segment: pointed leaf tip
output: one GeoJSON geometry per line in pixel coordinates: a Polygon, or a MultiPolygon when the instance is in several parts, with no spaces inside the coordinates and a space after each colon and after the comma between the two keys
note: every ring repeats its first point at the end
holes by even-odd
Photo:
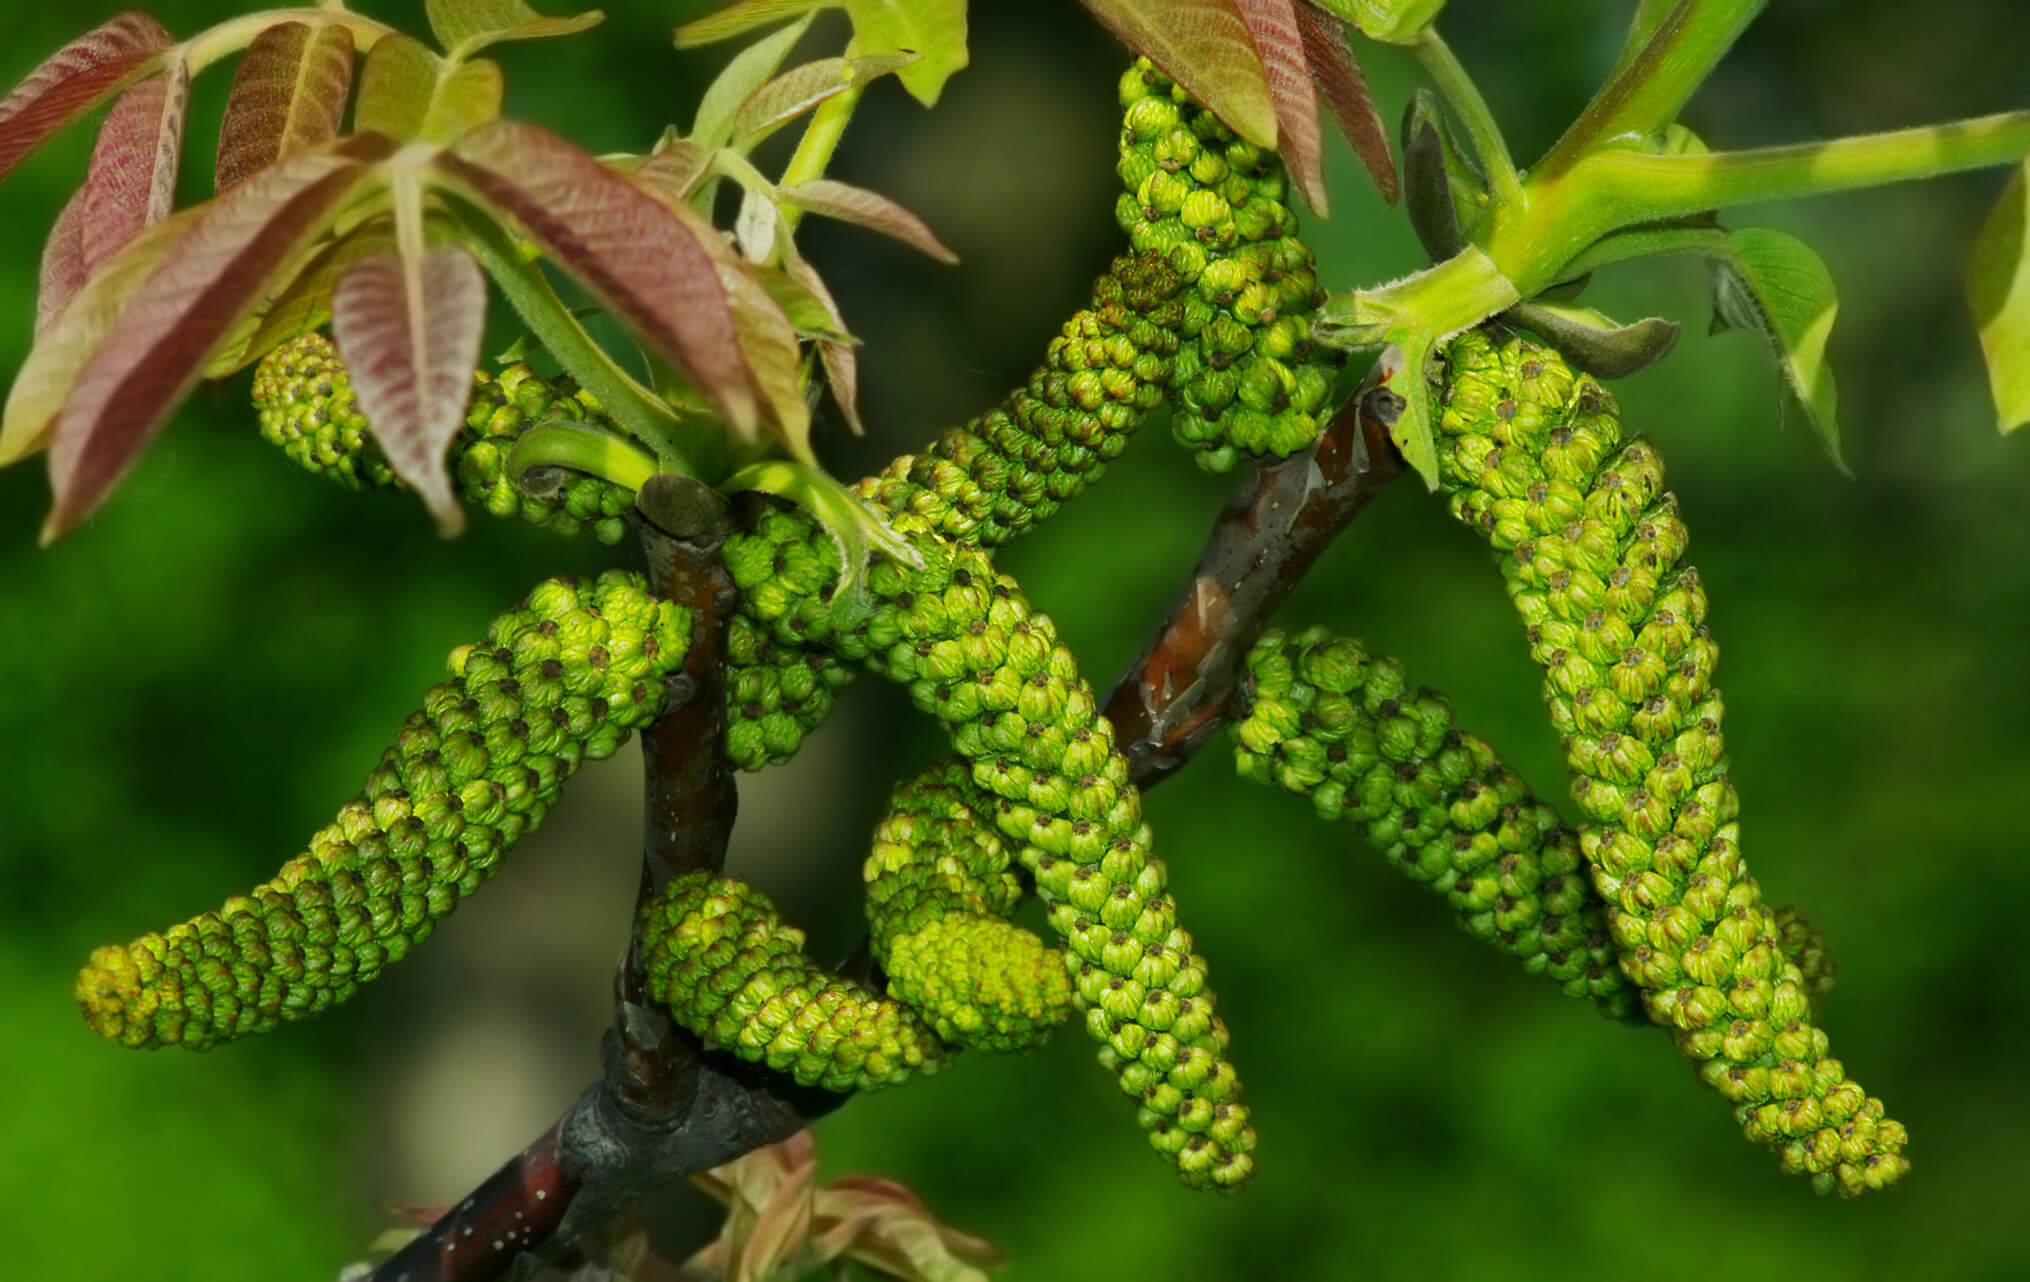
{"type": "Polygon", "coordinates": [[[2030,233],[2030,162],[2018,167],[1977,234],[1967,263],[1966,292],[1985,361],[2000,432],[2011,433],[2030,423],[2030,233]]]}
{"type": "Polygon", "coordinates": [[[1278,142],[1277,112],[1261,56],[1234,0],[1082,0],[1101,23],[1172,78],[1245,139],[1263,148],[1275,148],[1278,142]]]}
{"type": "Polygon", "coordinates": [[[152,17],[136,10],[123,13],[69,44],[50,57],[0,101],[0,179],[4,177],[59,130],[126,83],[146,72],[173,42],[168,32],[152,17]]]}
{"type": "Polygon", "coordinates": [[[1363,72],[1339,21],[1307,3],[1298,4],[1297,15],[1314,82],[1336,122],[1386,203],[1393,208],[1400,194],[1395,157],[1392,153],[1388,128],[1374,102],[1363,72]]]}
{"type": "Polygon", "coordinates": [[[333,337],[350,376],[362,411],[392,470],[422,497],[446,537],[463,531],[464,520],[446,464],[447,450],[463,423],[484,333],[487,298],[484,274],[465,249],[450,247],[427,252],[416,262],[398,253],[380,253],[357,262],[339,279],[332,300],[333,337]]]}
{"type": "Polygon", "coordinates": [[[913,60],[896,71],[903,87],[926,107],[935,105],[947,80],[968,64],[968,0],[841,0],[853,25],[854,35],[847,54],[855,58],[913,54],[913,60]]]}
{"type": "Polygon", "coordinates": [[[1787,385],[1805,411],[1813,429],[1836,466],[1844,473],[1848,470],[1841,453],[1836,389],[1825,351],[1838,308],[1837,292],[1824,261],[1803,241],[1772,229],[1755,227],[1731,231],[1713,259],[1715,320],[1756,333],[1768,343],[1787,385]]]}
{"type": "Polygon", "coordinates": [[[1292,179],[1314,212],[1324,216],[1328,209],[1316,88],[1304,33],[1297,12],[1297,0],[1237,0],[1239,11],[1251,35],[1262,62],[1266,84],[1274,106],[1279,149],[1292,179]]]}
{"type": "Polygon", "coordinates": [[[781,189],[780,198],[816,214],[847,222],[891,237],[948,266],[959,262],[958,255],[940,241],[922,219],[896,201],[871,190],[827,179],[817,179],[781,189]]]}

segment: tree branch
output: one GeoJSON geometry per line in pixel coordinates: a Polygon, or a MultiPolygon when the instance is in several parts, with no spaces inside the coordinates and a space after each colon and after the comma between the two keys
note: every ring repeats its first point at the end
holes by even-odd
{"type": "MultiPolygon", "coordinates": [[[[566,1255],[573,1243],[664,1183],[721,1165],[792,1134],[843,1104],[848,1095],[797,1086],[785,1076],[705,1048],[648,998],[635,957],[638,936],[616,974],[616,1021],[603,1040],[605,1072],[547,1132],[373,1273],[368,1282],[481,1282],[529,1276],[566,1255]]],[[[1147,788],[1174,773],[1231,713],[1243,658],[1273,612],[1329,543],[1403,467],[1386,431],[1400,401],[1371,378],[1334,418],[1312,449],[1259,469],[1217,520],[1193,577],[1154,640],[1114,689],[1106,706],[1139,787],[1147,788]]],[[[720,496],[685,478],[663,476],[648,482],[640,496],[642,534],[655,591],[696,612],[693,646],[672,688],[669,712],[643,734],[648,809],[641,892],[643,904],[683,872],[720,868],[738,805],[731,768],[724,754],[724,639],[735,593],[718,551],[730,528],[720,496]]],[[[871,964],[864,944],[841,969],[865,975],[871,964]]]]}
{"type": "MultiPolygon", "coordinates": [[[[845,1096],[797,1086],[786,1077],[706,1049],[648,997],[640,967],[638,931],[615,974],[616,1017],[602,1044],[604,1072],[542,1136],[368,1276],[376,1282],[479,1282],[529,1276],[656,1186],[718,1165],[790,1135],[841,1103],[845,1096]]],[[[672,680],[667,713],[643,733],[647,810],[639,908],[684,872],[720,869],[737,811],[737,791],[723,746],[725,636],[736,594],[719,552],[730,527],[722,497],[685,477],[658,477],[642,489],[639,524],[655,593],[694,611],[694,632],[683,670],[672,680]]]]}
{"type": "Polygon", "coordinates": [[[1273,613],[1334,538],[1405,465],[1387,433],[1401,402],[1379,379],[1379,367],[1337,413],[1312,448],[1259,469],[1217,518],[1197,567],[1161,628],[1113,689],[1104,707],[1138,787],[1146,790],[1178,770],[1230,715],[1244,658],[1273,613]]]}

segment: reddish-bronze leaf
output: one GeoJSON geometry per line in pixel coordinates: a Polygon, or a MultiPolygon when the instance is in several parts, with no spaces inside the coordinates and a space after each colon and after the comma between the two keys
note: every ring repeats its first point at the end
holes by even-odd
{"type": "Polygon", "coordinates": [[[56,52],[0,101],[0,177],[4,177],[49,137],[131,79],[143,73],[155,57],[173,43],[167,31],[155,19],[136,10],[119,15],[56,52]]]}
{"type": "Polygon", "coordinates": [[[1323,216],[1327,209],[1316,93],[1296,12],[1296,0],[1237,0],[1239,10],[1260,54],[1277,121],[1279,149],[1292,178],[1312,209],[1323,216]]]}
{"type": "Polygon", "coordinates": [[[407,261],[400,252],[379,254],[360,260],[339,279],[332,301],[332,335],[350,374],[359,406],[394,472],[419,493],[447,537],[462,531],[465,521],[444,462],[447,449],[463,423],[485,327],[487,294],[484,273],[464,249],[448,247],[426,252],[419,261],[407,261]]]}
{"type": "Polygon", "coordinates": [[[1258,146],[1274,149],[1278,140],[1277,115],[1260,55],[1234,0],[1082,0],[1086,7],[1109,29],[1179,83],[1237,133],[1258,146]]]}
{"type": "Polygon", "coordinates": [[[1299,3],[1296,11],[1311,72],[1318,90],[1387,204],[1393,206],[1399,198],[1399,182],[1388,130],[1371,97],[1362,72],[1348,42],[1342,22],[1307,3],[1299,3]]]}
{"type": "MultiPolygon", "coordinates": [[[[854,435],[866,435],[857,403],[857,355],[853,343],[820,338],[818,345],[819,355],[834,399],[854,435]]],[[[841,311],[819,273],[799,255],[792,253],[785,257],[785,269],[792,278],[820,303],[839,332],[846,333],[847,329],[841,311]]]]}
{"type": "Polygon", "coordinates": [[[567,140],[532,125],[500,120],[468,135],[434,161],[440,173],[501,216],[517,222],[558,264],[575,276],[661,356],[671,361],[738,431],[752,434],[758,421],[756,388],[743,358],[734,318],[715,260],[691,227],[662,202],[567,140]]]}
{"type": "Polygon", "coordinates": [[[85,263],[82,229],[85,189],[81,187],[69,197],[52,229],[42,257],[35,333],[38,338],[47,333],[50,326],[90,275],[85,263]]]}
{"type": "Polygon", "coordinates": [[[177,57],[164,70],[139,81],[121,95],[102,126],[92,157],[85,192],[80,232],[87,275],[112,258],[138,234],[167,216],[173,203],[189,95],[189,64],[177,57]]]}
{"type": "Polygon", "coordinates": [[[919,217],[898,203],[874,191],[827,179],[818,179],[780,189],[782,199],[819,215],[848,222],[895,238],[942,263],[957,264],[958,256],[940,241],[919,217]]]}
{"type": "Polygon", "coordinates": [[[156,271],[140,285],[79,375],[56,421],[49,457],[55,504],[43,534],[47,541],[72,528],[105,498],[198,378],[210,357],[244,314],[271,289],[271,277],[327,226],[342,202],[377,163],[392,155],[394,144],[376,134],[349,137],[287,158],[202,209],[156,271]]]}
{"type": "Polygon", "coordinates": [[[253,363],[280,344],[323,325],[329,319],[336,281],[360,259],[394,250],[395,233],[385,220],[366,223],[338,240],[313,246],[299,255],[297,265],[282,270],[274,278],[277,288],[239,323],[205,369],[204,378],[224,378],[253,363]]]}
{"type": "Polygon", "coordinates": [[[335,23],[312,24],[291,21],[266,28],[255,38],[241,61],[222,122],[216,165],[216,190],[223,192],[281,158],[337,136],[350,87],[354,61],[354,40],[347,28],[335,23]]]}
{"type": "Polygon", "coordinates": [[[687,201],[710,170],[715,151],[699,147],[686,140],[678,139],[670,142],[647,157],[633,170],[632,175],[636,182],[653,190],[666,193],[675,201],[687,201]]]}

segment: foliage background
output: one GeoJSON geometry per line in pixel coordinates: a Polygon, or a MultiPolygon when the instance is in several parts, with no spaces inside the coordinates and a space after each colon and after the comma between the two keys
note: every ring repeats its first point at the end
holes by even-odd
{"type": "MultiPolygon", "coordinates": [[[[1704,340],[1703,271],[1692,264],[1599,283],[1594,302],[1630,315],[1662,310],[1688,322],[1680,352],[1620,392],[1631,419],[1664,445],[1712,596],[1752,863],[1774,901],[1798,900],[1832,939],[1842,978],[1825,1015],[1839,1053],[1912,1129],[1916,1174],[1895,1197],[1852,1206],[1816,1199],[1746,1143],[1659,1036],[1612,1028],[1453,931],[1441,906],[1293,800],[1238,784],[1217,747],[1150,803],[1186,917],[1212,960],[1262,1136],[1260,1183],[1238,1201],[1188,1195],[1164,1175],[1076,1031],[1033,1059],[974,1059],[927,1083],[855,1102],[819,1130],[827,1169],[883,1171],[1010,1252],[1012,1280],[1276,1274],[1282,1278],[2014,1278],[2030,1276],[2020,1197],[2030,1182],[2030,1114],[2019,1083],[2030,1044],[2030,862],[2025,859],[2030,442],[1997,439],[1957,283],[1963,246],[2001,179],[1993,174],[1759,213],[1821,246],[1845,295],[1833,347],[1855,480],[1828,468],[1800,421],[1780,430],[1773,375],[1745,336],[1704,340]]],[[[636,776],[628,758],[590,772],[506,875],[394,974],[330,1017],[207,1055],[125,1053],[87,1035],[69,1002],[72,971],[92,945],[168,924],[266,876],[352,789],[450,648],[544,574],[596,566],[599,551],[483,521],[462,542],[440,543],[414,501],[329,488],[258,444],[240,384],[196,402],[104,514],[48,554],[34,550],[47,488],[32,464],[0,479],[0,1100],[0,1189],[17,1277],[327,1278],[375,1233],[382,1201],[449,1201],[540,1129],[589,1077],[635,877],[636,776]]],[[[868,442],[828,434],[837,468],[855,474],[990,402],[1024,373],[1114,248],[1111,86],[1123,55],[1072,3],[975,2],[974,62],[929,116],[887,84],[872,94],[834,172],[900,196],[965,256],[948,272],[860,233],[813,225],[805,239],[864,339],[868,442]]],[[[2030,24],[2002,0],[1786,0],[1771,7],[1687,118],[1717,144],[1799,139],[2019,106],[2030,24]]],[[[1326,558],[1284,618],[1329,623],[1400,655],[1552,796],[1563,786],[1521,639],[1479,545],[1404,482],[1326,558]]],[[[1107,484],[1004,559],[1060,624],[1098,685],[1121,670],[1185,573],[1226,487],[1195,472],[1153,426],[1107,484]]],[[[833,948],[855,931],[858,853],[889,782],[939,749],[896,693],[865,682],[793,767],[747,781],[735,869],[778,894],[833,948]]],[[[604,29],[566,43],[506,49],[512,112],[562,128],[594,149],[638,147],[688,110],[726,51],[671,52],[667,29],[706,6],[618,0],[604,29]]],[[[1526,156],[1546,146],[1611,61],[1627,6],[1455,2],[1445,25],[1526,156]]],[[[38,246],[90,145],[75,129],[0,192],[0,369],[16,369],[28,346],[38,246]]],[[[1408,231],[1378,206],[1343,149],[1332,155],[1337,213],[1307,227],[1336,288],[1415,267],[1408,231]]],[[[113,4],[10,6],[0,79],[10,83],[113,4]]],[[[229,0],[159,0],[151,8],[177,32],[228,15],[229,0]]],[[[1391,116],[1412,82],[1404,60],[1376,52],[1368,69],[1391,116]]],[[[203,81],[192,129],[202,156],[230,77],[203,81]]],[[[672,1237],[703,1240],[703,1200],[678,1192],[672,1237]]],[[[420,3],[366,6],[420,27],[420,3]]],[[[192,160],[187,194],[208,193],[209,165],[192,160]]]]}

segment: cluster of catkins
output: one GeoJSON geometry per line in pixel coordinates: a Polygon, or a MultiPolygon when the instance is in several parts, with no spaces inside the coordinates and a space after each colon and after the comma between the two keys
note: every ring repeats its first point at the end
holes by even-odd
{"type": "Polygon", "coordinates": [[[1543,693],[1573,778],[1572,795],[1590,822],[1580,830],[1580,850],[1607,907],[1607,922],[1624,969],[1652,1016],[1701,1067],[1701,1077],[1731,1101],[1749,1138],[1775,1147],[1783,1166],[1848,1195],[1892,1185],[1907,1170],[1905,1130],[1829,1056],[1826,1034],[1811,1022],[1812,982],[1784,950],[1785,930],[1741,860],[1735,793],[1721,736],[1722,700],[1713,680],[1718,650],[1705,627],[1706,601],[1696,570],[1682,562],[1688,539],[1653,447],[1624,437],[1615,402],[1594,380],[1574,373],[1556,352],[1524,339],[1474,330],[1450,344],[1438,423],[1441,484],[1455,516],[1489,540],[1544,677],[1543,693]]]}
{"type": "MultiPolygon", "coordinates": [[[[901,683],[949,732],[955,755],[897,788],[864,869],[878,988],[816,965],[764,895],[715,873],[681,877],[644,908],[640,928],[649,989],[684,1027],[735,1053],[829,1090],[874,1089],[941,1066],[960,1050],[1022,1051],[1077,1011],[1154,1144],[1193,1186],[1235,1188],[1251,1175],[1254,1138],[1201,959],[1180,923],[1123,757],[1068,649],[988,557],[1095,481],[1149,412],[1169,401],[1175,435],[1213,472],[1250,455],[1288,455],[1316,440],[1335,368],[1308,336],[1320,289],[1275,157],[1249,145],[1141,60],[1121,80],[1120,221],[1132,244],[1050,345],[1044,364],[1002,404],[861,482],[857,493],[911,541],[923,565],[873,562],[860,619],[845,623],[828,602],[841,570],[836,545],[810,517],[770,506],[723,553],[741,597],[727,640],[728,753],[749,771],[789,758],[860,667],[901,683]],[[1062,951],[1008,920],[1033,888],[1062,951]]],[[[1654,451],[1623,439],[1606,393],[1533,345],[1471,331],[1452,342],[1441,422],[1443,484],[1455,513],[1492,540],[1526,624],[1588,825],[1574,832],[1393,662],[1320,632],[1266,636],[1248,658],[1248,715],[1236,730],[1241,774],[1308,797],[1322,817],[1347,820],[1394,865],[1446,896],[1463,926],[1612,1016],[1661,1022],[1785,1164],[1847,1194],[1885,1185],[1903,1173],[1903,1131],[1829,1059],[1808,1002],[1832,982],[1823,942],[1792,909],[1769,911],[1740,863],[1702,597],[1654,451]]],[[[550,582],[454,658],[455,679],[433,690],[353,803],[272,881],[215,913],[94,956],[77,989],[94,1028],[134,1045],[207,1045],[339,1002],[420,939],[537,823],[569,773],[657,715],[688,643],[689,617],[618,572],[585,589],[550,582]]],[[[633,494],[588,477],[543,500],[519,491],[507,463],[520,433],[547,421],[600,419],[591,398],[518,367],[476,377],[472,409],[451,453],[461,494],[489,512],[616,541],[633,494]]],[[[352,486],[393,484],[330,342],[309,334],[267,356],[254,383],[263,434],[301,465],[352,486]]]]}
{"type": "Polygon", "coordinates": [[[690,644],[690,612],[652,596],[638,575],[612,570],[586,586],[552,579],[491,624],[483,641],[453,652],[453,678],[432,688],[352,801],[267,883],[169,931],[97,950],[77,981],[76,994],[93,1029],[132,1046],[180,1045],[197,1049],[322,1012],[402,957],[498,868],[505,851],[539,823],[581,763],[611,756],[632,732],[662,713],[668,677],[679,669],[690,644]]]}

